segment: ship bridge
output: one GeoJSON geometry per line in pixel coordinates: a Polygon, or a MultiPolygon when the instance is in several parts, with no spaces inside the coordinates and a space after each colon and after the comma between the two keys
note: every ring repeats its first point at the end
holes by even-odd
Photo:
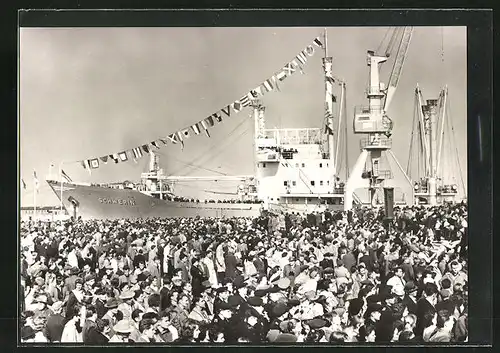
{"type": "Polygon", "coordinates": [[[322,133],[321,129],[317,128],[297,128],[295,129],[266,129],[263,131],[264,135],[264,138],[258,140],[259,146],[261,142],[264,146],[262,147],[272,145],[276,146],[289,145],[301,145],[322,144],[322,133]]]}

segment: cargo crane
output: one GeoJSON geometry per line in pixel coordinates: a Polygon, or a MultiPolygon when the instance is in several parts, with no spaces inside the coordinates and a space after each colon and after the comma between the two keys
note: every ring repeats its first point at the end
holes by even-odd
{"type": "Polygon", "coordinates": [[[372,206],[377,199],[374,194],[383,187],[386,180],[393,178],[390,170],[380,170],[382,155],[392,158],[406,178],[410,191],[412,187],[410,180],[392,152],[390,139],[393,123],[387,113],[396,90],[405,60],[414,27],[394,28],[388,45],[384,55],[379,54],[374,51],[368,51],[367,64],[370,69],[370,80],[366,95],[369,101],[368,107],[355,107],[353,129],[355,134],[362,134],[369,135],[360,141],[361,152],[347,181],[345,191],[344,210],[350,210],[356,197],[355,190],[360,189],[368,189],[372,206]],[[380,65],[388,60],[400,36],[400,41],[387,88],[380,80],[380,65]]]}
{"type": "Polygon", "coordinates": [[[447,202],[456,203],[460,191],[465,198],[466,194],[454,132],[453,122],[449,116],[448,89],[446,85],[440,92],[438,99],[429,99],[424,102],[421,90],[417,84],[415,91],[415,105],[407,171],[407,173],[413,181],[414,191],[414,204],[433,206],[447,202]]]}

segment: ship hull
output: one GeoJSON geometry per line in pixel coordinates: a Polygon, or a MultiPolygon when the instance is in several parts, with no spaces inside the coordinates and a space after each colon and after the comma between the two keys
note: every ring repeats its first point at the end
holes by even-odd
{"type": "Polygon", "coordinates": [[[135,190],[125,189],[117,189],[86,185],[67,183],[62,184],[58,181],[46,180],[50,186],[68,212],[70,216],[79,217],[85,220],[96,219],[134,219],[157,218],[196,217],[256,217],[260,215],[261,204],[255,203],[226,203],[182,202],[158,199],[135,190]]]}

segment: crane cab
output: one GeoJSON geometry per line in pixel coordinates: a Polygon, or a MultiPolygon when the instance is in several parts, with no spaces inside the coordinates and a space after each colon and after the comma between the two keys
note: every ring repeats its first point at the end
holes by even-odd
{"type": "Polygon", "coordinates": [[[387,134],[391,131],[393,126],[392,122],[388,117],[384,115],[379,111],[374,111],[368,107],[356,107],[355,110],[353,124],[353,130],[355,134],[387,134]]]}

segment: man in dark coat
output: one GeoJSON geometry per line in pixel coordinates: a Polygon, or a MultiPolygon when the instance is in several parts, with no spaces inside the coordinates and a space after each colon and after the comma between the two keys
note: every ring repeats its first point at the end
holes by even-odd
{"type": "Polygon", "coordinates": [[[236,269],[238,261],[234,255],[231,251],[228,251],[225,257],[225,266],[226,268],[225,273],[225,277],[230,279],[234,279],[236,277],[237,273],[237,269],[236,269]]]}
{"type": "Polygon", "coordinates": [[[192,264],[190,270],[191,279],[192,291],[194,297],[196,297],[200,296],[204,289],[204,287],[202,284],[205,280],[204,274],[201,269],[201,266],[198,259],[195,257],[192,261],[192,264]]]}
{"type": "Polygon", "coordinates": [[[415,314],[416,316],[417,310],[417,295],[418,287],[414,284],[415,283],[411,281],[406,283],[404,288],[405,294],[402,301],[403,305],[408,308],[409,313],[415,314]]]}
{"type": "Polygon", "coordinates": [[[428,312],[436,313],[435,305],[438,291],[437,285],[434,283],[426,283],[424,286],[423,297],[418,300],[417,305],[417,312],[416,314],[417,318],[417,322],[415,330],[416,337],[422,337],[423,331],[425,327],[425,317],[428,312]]]}
{"type": "Polygon", "coordinates": [[[107,336],[107,332],[109,335],[109,323],[107,319],[97,319],[95,325],[89,328],[88,335],[87,333],[88,338],[86,344],[101,345],[105,344],[109,342],[109,337],[107,336]]]}
{"type": "Polygon", "coordinates": [[[62,308],[64,303],[60,301],[55,303],[51,307],[53,314],[49,315],[46,322],[45,329],[44,333],[47,338],[49,342],[60,342],[63,330],[67,321],[61,314],[62,308]]]}
{"type": "Polygon", "coordinates": [[[320,266],[324,269],[329,268],[334,268],[333,255],[332,253],[328,253],[324,254],[324,259],[320,262],[320,266]]]}
{"type": "Polygon", "coordinates": [[[170,304],[169,300],[170,294],[172,290],[173,285],[170,278],[168,274],[163,275],[163,285],[160,291],[160,312],[165,311],[163,310],[167,309],[170,304]]]}

